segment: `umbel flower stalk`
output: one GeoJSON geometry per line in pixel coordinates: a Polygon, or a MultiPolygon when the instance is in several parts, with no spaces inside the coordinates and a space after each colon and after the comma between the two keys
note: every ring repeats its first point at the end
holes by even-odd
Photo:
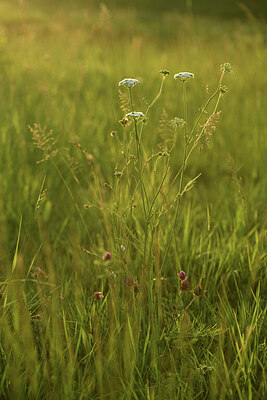
{"type": "Polygon", "coordinates": [[[197,119],[189,135],[187,133],[187,102],[186,83],[190,78],[194,78],[194,74],[189,72],[181,72],[174,75],[174,79],[182,80],[183,86],[183,92],[184,114],[185,123],[184,126],[184,149],[182,165],[180,172],[180,178],[179,183],[178,196],[176,205],[175,214],[173,221],[172,227],[170,231],[161,267],[161,271],[164,268],[172,240],[175,227],[178,221],[180,210],[181,200],[184,193],[183,187],[183,183],[184,173],[190,156],[193,150],[195,149],[202,138],[206,128],[215,114],[217,110],[220,101],[226,89],[222,86],[222,82],[225,72],[232,72],[232,68],[229,63],[225,63],[221,65],[221,76],[220,76],[217,88],[213,94],[208,98],[197,119]],[[213,111],[203,126],[201,131],[195,140],[195,132],[198,126],[201,119],[212,99],[216,97],[217,94],[218,97],[213,111]]]}

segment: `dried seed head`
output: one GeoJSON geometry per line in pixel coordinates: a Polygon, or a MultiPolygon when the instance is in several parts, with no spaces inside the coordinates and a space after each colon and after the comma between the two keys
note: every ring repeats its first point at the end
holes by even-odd
{"type": "Polygon", "coordinates": [[[167,76],[171,73],[167,70],[161,69],[159,72],[164,76],[167,76]]]}
{"type": "Polygon", "coordinates": [[[126,127],[128,123],[128,118],[125,118],[125,117],[118,122],[124,127],[126,127]]]}

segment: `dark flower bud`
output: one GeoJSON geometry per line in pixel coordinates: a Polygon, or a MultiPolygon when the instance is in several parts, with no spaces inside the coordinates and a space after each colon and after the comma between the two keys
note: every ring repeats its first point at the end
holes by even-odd
{"type": "Polygon", "coordinates": [[[188,279],[187,278],[187,277],[184,271],[182,271],[184,270],[180,271],[180,273],[177,273],[177,276],[182,280],[188,279]]]}
{"type": "Polygon", "coordinates": [[[94,292],[94,295],[95,299],[100,300],[104,298],[104,294],[103,296],[102,293],[103,292],[98,291],[94,292]]]}
{"type": "Polygon", "coordinates": [[[164,76],[167,76],[171,73],[167,70],[161,69],[159,72],[164,76]]]}

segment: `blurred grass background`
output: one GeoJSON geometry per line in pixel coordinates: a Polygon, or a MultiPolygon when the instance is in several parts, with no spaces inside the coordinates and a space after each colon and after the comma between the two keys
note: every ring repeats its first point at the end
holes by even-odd
{"type": "MultiPolygon", "coordinates": [[[[264,398],[264,384],[262,367],[265,344],[261,327],[264,310],[264,270],[266,266],[265,232],[266,224],[266,123],[267,51],[266,4],[260,1],[228,2],[192,1],[176,2],[131,2],[131,6],[120,1],[98,2],[74,1],[1,1],[0,6],[0,247],[1,251],[0,266],[2,301],[1,389],[7,398],[34,398],[38,393],[38,381],[45,399],[45,382],[50,382],[48,394],[56,390],[59,397],[104,398],[103,389],[112,390],[113,364],[119,377],[113,396],[123,392],[135,374],[129,368],[128,377],[122,372],[119,360],[112,353],[101,376],[101,367],[114,341],[120,350],[120,359],[142,372],[136,396],[149,399],[148,376],[162,372],[162,385],[166,398],[215,398],[223,387],[221,398],[264,398]],[[99,198],[112,205],[112,200],[102,189],[104,182],[113,182],[114,169],[118,161],[118,147],[109,132],[116,129],[121,140],[122,130],[118,122],[122,117],[118,95],[118,82],[125,77],[139,78],[141,84],[136,87],[134,101],[138,110],[144,110],[145,104],[155,96],[160,84],[160,68],[170,69],[162,97],[153,109],[143,136],[145,148],[149,151],[156,150],[159,140],[158,123],[164,107],[171,120],[174,116],[183,117],[182,93],[179,82],[173,80],[174,74],[182,70],[195,72],[195,77],[188,86],[190,127],[206,97],[206,85],[211,93],[215,89],[222,62],[231,62],[234,72],[226,76],[224,83],[229,89],[220,106],[222,114],[210,148],[194,154],[186,174],[187,180],[201,172],[201,177],[195,187],[183,200],[179,247],[173,248],[164,275],[171,280],[163,301],[167,309],[177,303],[178,289],[173,277],[180,266],[209,291],[206,307],[195,306],[196,318],[183,329],[187,340],[194,331],[192,345],[175,342],[176,332],[165,343],[161,355],[155,356],[160,335],[160,321],[148,328],[146,314],[138,313],[142,305],[134,303],[135,311],[128,320],[128,304],[122,311],[119,307],[118,292],[110,295],[114,302],[108,311],[115,318],[105,321],[106,305],[94,305],[92,292],[109,288],[108,273],[101,263],[103,251],[115,245],[112,236],[112,224],[104,209],[82,208],[99,198]],[[40,364],[33,351],[40,351],[45,360],[46,348],[39,343],[36,348],[26,340],[30,331],[23,305],[34,315],[41,313],[44,323],[39,329],[41,341],[46,337],[56,364],[44,367],[44,371],[54,371],[39,378],[40,364]],[[36,164],[43,156],[34,146],[28,126],[35,123],[53,130],[60,151],[51,162],[36,164]],[[197,372],[195,382],[188,362],[184,361],[184,377],[179,381],[180,395],[174,392],[180,372],[172,361],[172,348],[179,360],[191,360],[197,369],[202,365],[212,365],[215,375],[204,377],[197,372]],[[27,281],[23,287],[8,283],[30,276],[37,266],[48,272],[48,283],[55,286],[46,288],[27,281]],[[151,352],[131,365],[132,351],[141,354],[139,347],[146,342],[148,329],[152,329],[151,352]],[[117,332],[107,340],[102,354],[96,344],[101,339],[100,329],[108,336],[107,326],[117,332]],[[24,360],[23,345],[32,355],[37,370],[32,370],[31,359],[26,357],[26,368],[22,361],[20,375],[15,371],[19,360],[24,360]],[[19,248],[18,266],[12,275],[12,268],[21,217],[22,225],[19,248]],[[80,144],[92,154],[94,161],[91,167],[72,141],[80,144]],[[47,191],[39,212],[35,208],[44,177],[47,191]],[[16,306],[13,317],[14,327],[9,327],[9,312],[15,302],[16,306]],[[26,375],[32,376],[32,394],[28,390],[24,380],[26,375]],[[95,364],[84,366],[84,358],[93,359],[97,347],[95,364]],[[221,332],[217,343],[217,326],[230,331],[229,335],[221,332]],[[58,294],[66,299],[66,307],[58,304],[58,294]],[[92,319],[88,323],[83,310],[91,310],[92,319]],[[84,247],[97,253],[89,256],[80,251],[84,247]],[[196,383],[189,388],[182,385],[189,378],[196,383]],[[126,331],[124,320],[137,331],[126,331]],[[96,380],[97,384],[88,384],[88,374],[96,380]],[[67,377],[67,383],[61,387],[62,377],[67,377]],[[244,342],[247,337],[252,339],[246,348],[244,342]],[[83,220],[77,211],[74,200],[80,209],[83,220]],[[91,328],[95,323],[96,331],[92,335],[91,328]],[[73,177],[71,171],[75,171],[78,182],[73,177]],[[14,357],[11,350],[16,342],[14,357]]],[[[138,277],[139,259],[132,250],[127,272],[117,254],[116,262],[123,284],[125,272],[138,277]]],[[[173,177],[181,160],[182,143],[179,139],[172,163],[173,177]]]]}
{"type": "MultiPolygon", "coordinates": [[[[70,2],[70,9],[60,3],[38,3],[30,2],[2,2],[0,47],[1,71],[1,126],[3,146],[1,159],[3,179],[2,190],[8,210],[8,218],[16,224],[21,213],[26,211],[28,220],[32,212],[31,206],[34,202],[47,166],[32,166],[38,156],[32,145],[28,127],[36,122],[53,130],[62,147],[69,146],[69,142],[76,139],[92,152],[107,179],[116,161],[109,132],[119,128],[118,120],[122,117],[119,106],[117,92],[117,82],[126,76],[139,77],[143,82],[137,90],[136,106],[144,110],[144,99],[150,100],[158,89],[160,81],[158,72],[162,67],[171,70],[171,77],[167,80],[163,96],[153,111],[149,127],[150,133],[143,137],[146,143],[154,148],[159,140],[155,131],[163,106],[171,118],[182,113],[182,99],[172,75],[180,70],[194,71],[196,77],[189,91],[189,108],[191,115],[191,124],[205,98],[206,84],[213,88],[216,83],[219,65],[226,60],[233,65],[234,73],[226,78],[230,93],[226,95],[221,105],[222,115],[219,128],[213,141],[212,149],[194,157],[188,172],[204,171],[194,198],[204,200],[204,209],[209,201],[213,203],[217,213],[233,212],[230,206],[223,208],[220,204],[233,204],[235,196],[230,182],[229,153],[241,168],[250,214],[257,210],[263,214],[266,189],[265,174],[266,134],[265,119],[266,97],[264,91],[266,84],[266,25],[255,19],[225,19],[185,15],[175,11],[160,13],[144,13],[135,9],[117,9],[113,11],[103,4],[96,8],[90,3],[83,2],[81,7],[70,2]]],[[[54,195],[58,198],[58,178],[47,174],[51,186],[49,191],[54,208],[58,206],[52,201],[54,195]]],[[[60,210],[68,201],[63,193],[64,202],[60,203],[60,210]]],[[[74,155],[75,150],[71,149],[69,155],[74,155]]]]}

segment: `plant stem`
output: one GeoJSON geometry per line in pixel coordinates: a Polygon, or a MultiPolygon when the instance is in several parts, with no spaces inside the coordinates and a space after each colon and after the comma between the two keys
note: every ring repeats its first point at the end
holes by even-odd
{"type": "Polygon", "coordinates": [[[161,267],[161,271],[162,270],[165,264],[172,240],[174,230],[178,220],[182,195],[182,188],[184,173],[186,167],[187,155],[189,140],[187,136],[187,101],[186,86],[186,82],[183,82],[183,91],[184,113],[185,122],[184,131],[184,141],[185,139],[183,158],[180,179],[179,184],[178,197],[176,207],[175,216],[173,222],[173,223],[169,236],[163,260],[161,267]]]}
{"type": "MultiPolygon", "coordinates": [[[[142,167],[141,163],[140,146],[140,142],[138,134],[137,124],[135,118],[134,121],[135,136],[136,142],[136,149],[138,166],[139,180],[140,185],[141,193],[143,208],[144,216],[146,221],[146,209],[144,195],[144,191],[142,179],[142,167]]],[[[133,106],[132,93],[131,88],[129,88],[130,95],[130,99],[131,111],[134,112],[133,106]]]]}

